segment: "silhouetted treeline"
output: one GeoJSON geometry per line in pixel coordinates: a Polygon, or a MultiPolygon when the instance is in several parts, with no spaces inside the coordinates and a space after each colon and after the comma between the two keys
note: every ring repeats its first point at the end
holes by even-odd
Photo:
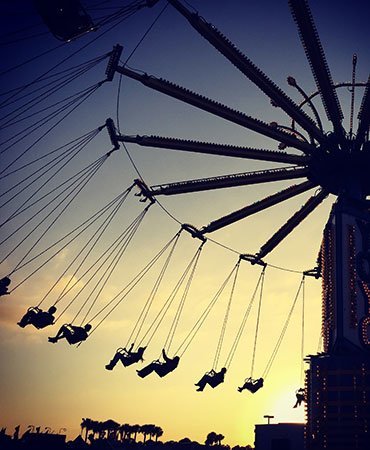
{"type": "Polygon", "coordinates": [[[140,434],[144,443],[148,440],[153,440],[157,441],[163,434],[162,428],[153,424],[147,424],[141,425],[137,424],[133,425],[125,423],[126,424],[120,424],[110,419],[102,422],[93,420],[89,418],[83,418],[81,424],[81,434],[83,435],[85,442],[89,442],[91,443],[97,440],[102,440],[107,439],[122,442],[138,442],[140,434]]]}
{"type": "MultiPolygon", "coordinates": [[[[85,417],[81,423],[81,434],[76,439],[66,442],[65,428],[57,433],[46,427],[42,432],[40,427],[29,426],[24,433],[20,435],[20,427],[16,427],[12,435],[7,434],[5,428],[0,430],[0,449],[9,450],[108,450],[116,449],[133,450],[203,450],[212,446],[212,450],[230,450],[230,446],[221,444],[225,436],[214,432],[209,432],[203,445],[186,437],[178,441],[171,441],[163,442],[158,440],[163,434],[162,428],[153,424],[136,425],[126,424],[120,424],[110,419],[106,421],[96,421],[85,417]]],[[[236,446],[232,450],[254,450],[249,446],[236,446]]]]}

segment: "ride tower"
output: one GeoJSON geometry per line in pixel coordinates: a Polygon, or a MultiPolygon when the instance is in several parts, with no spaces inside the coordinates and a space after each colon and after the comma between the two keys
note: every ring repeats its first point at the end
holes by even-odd
{"type": "Polygon", "coordinates": [[[319,260],[322,277],[322,323],[323,353],[309,357],[310,366],[306,376],[306,391],[307,395],[306,412],[307,419],[306,438],[307,449],[328,449],[343,450],[368,448],[370,440],[370,374],[370,215],[367,201],[347,196],[339,196],[337,202],[333,207],[327,224],[324,231],[319,260]]]}
{"type": "Polygon", "coordinates": [[[240,146],[154,135],[124,134],[115,135],[115,142],[134,144],[143,147],[268,162],[280,164],[263,170],[251,171],[150,185],[145,189],[153,198],[267,183],[300,181],[210,222],[196,232],[207,235],[309,191],[315,190],[305,203],[262,245],[257,253],[242,255],[253,264],[259,264],[323,202],[329,197],[337,199],[326,227],[319,259],[323,286],[323,329],[324,353],[308,357],[310,366],[306,376],[307,450],[364,450],[369,447],[370,437],[370,235],[370,170],[370,76],[366,82],[356,82],[357,55],[353,55],[351,82],[334,83],[311,11],[307,0],[287,0],[318,90],[309,96],[291,75],[286,81],[303,99],[297,104],[219,30],[181,0],[168,0],[169,4],[183,16],[191,27],[270,99],[272,105],[281,109],[290,119],[288,126],[273,122],[267,123],[166,79],[131,69],[124,65],[112,64],[112,71],[139,82],[146,87],[273,140],[278,142],[278,150],[240,146]],[[347,88],[351,94],[349,128],[345,127],[344,116],[337,92],[341,88],[347,88]],[[355,124],[355,88],[364,88],[362,99],[355,124]],[[316,97],[320,98],[326,117],[323,121],[313,101],[316,97]]]}
{"type": "Polygon", "coordinates": [[[148,188],[153,197],[166,196],[289,180],[303,180],[219,218],[200,228],[199,233],[207,235],[313,189],[315,193],[252,255],[247,255],[252,264],[260,263],[322,203],[329,197],[337,199],[325,229],[320,258],[320,263],[323,282],[323,330],[324,352],[308,358],[310,366],[306,378],[306,446],[308,450],[364,450],[369,447],[370,401],[370,203],[367,199],[370,194],[370,143],[369,139],[370,117],[370,76],[366,82],[356,82],[357,55],[353,55],[351,82],[334,83],[320,38],[307,0],[287,0],[318,90],[309,96],[291,75],[286,80],[304,99],[298,104],[288,96],[258,67],[212,24],[180,0],[167,0],[193,28],[269,98],[273,106],[281,109],[290,119],[290,127],[274,122],[268,124],[167,80],[118,65],[114,68],[118,73],[141,83],[147,87],[279,142],[277,152],[264,148],[253,148],[160,136],[118,135],[116,141],[147,147],[252,160],[268,161],[289,166],[153,185],[148,188]],[[347,88],[351,94],[349,128],[345,127],[344,116],[337,92],[341,88],[347,88]],[[355,88],[364,88],[362,99],[355,122],[355,88]],[[313,100],[319,96],[326,115],[323,122],[313,100]]]}

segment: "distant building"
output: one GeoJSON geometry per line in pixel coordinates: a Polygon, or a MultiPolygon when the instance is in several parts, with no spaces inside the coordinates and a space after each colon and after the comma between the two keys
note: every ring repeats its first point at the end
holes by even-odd
{"type": "Polygon", "coordinates": [[[305,425],[302,423],[278,423],[276,424],[267,424],[255,425],[255,450],[304,450],[304,429],[305,425]]]}

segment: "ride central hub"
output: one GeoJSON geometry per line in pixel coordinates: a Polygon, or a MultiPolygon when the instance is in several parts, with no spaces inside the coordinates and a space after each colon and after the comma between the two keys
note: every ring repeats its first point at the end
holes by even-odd
{"type": "Polygon", "coordinates": [[[308,165],[309,171],[308,178],[326,189],[331,193],[335,195],[343,194],[347,193],[358,198],[364,198],[370,194],[370,179],[369,175],[370,161],[370,152],[363,151],[354,153],[346,152],[338,148],[327,152],[321,151],[312,155],[311,160],[308,165]]]}

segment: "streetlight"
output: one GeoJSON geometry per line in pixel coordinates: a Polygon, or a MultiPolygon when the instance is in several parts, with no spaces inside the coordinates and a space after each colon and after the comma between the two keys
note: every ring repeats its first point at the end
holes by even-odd
{"type": "Polygon", "coordinates": [[[265,415],[262,417],[267,418],[268,422],[268,424],[270,424],[270,420],[275,417],[272,415],[265,415]]]}

